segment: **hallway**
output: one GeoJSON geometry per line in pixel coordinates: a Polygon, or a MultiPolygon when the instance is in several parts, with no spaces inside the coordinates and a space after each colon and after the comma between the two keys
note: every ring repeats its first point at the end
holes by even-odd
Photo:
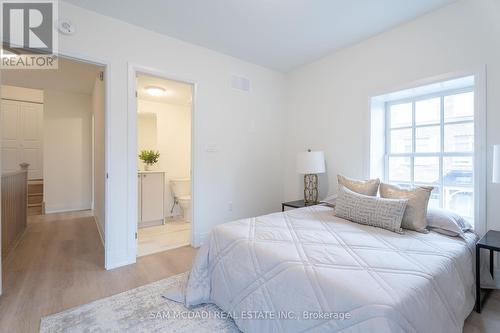
{"type": "Polygon", "coordinates": [[[104,270],[104,249],[91,211],[54,214],[30,217],[27,230],[19,243],[3,264],[3,294],[0,298],[0,332],[38,332],[40,317],[121,292],[189,270],[196,253],[195,249],[186,247],[139,258],[136,264],[108,271],[104,270]]]}

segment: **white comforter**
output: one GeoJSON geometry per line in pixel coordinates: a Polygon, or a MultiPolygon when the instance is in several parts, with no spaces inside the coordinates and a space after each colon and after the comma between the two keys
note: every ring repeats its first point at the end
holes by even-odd
{"type": "Polygon", "coordinates": [[[473,244],[477,237],[472,233],[467,233],[466,240],[434,233],[423,234],[409,231],[402,235],[381,229],[357,224],[335,217],[331,209],[323,206],[315,206],[218,225],[199,251],[185,290],[185,301],[187,306],[203,303],[214,303],[233,316],[238,327],[245,332],[406,332],[462,332],[463,324],[474,304],[473,244]]]}

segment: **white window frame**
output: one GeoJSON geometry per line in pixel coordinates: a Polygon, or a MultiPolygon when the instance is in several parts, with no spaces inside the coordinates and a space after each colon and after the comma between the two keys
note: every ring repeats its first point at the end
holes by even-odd
{"type": "MultiPolygon", "coordinates": [[[[470,157],[474,160],[474,152],[444,152],[444,126],[451,124],[460,124],[475,123],[475,114],[472,120],[466,120],[445,122],[444,115],[444,101],[445,97],[464,93],[474,92],[474,86],[471,86],[462,88],[446,90],[435,93],[423,95],[385,102],[385,157],[384,178],[388,181],[412,186],[417,184],[433,186],[439,189],[440,197],[440,207],[444,207],[444,196],[443,159],[446,157],[470,157]],[[439,157],[439,179],[437,183],[415,182],[414,175],[415,164],[414,162],[416,157],[439,157]],[[440,126],[440,152],[420,153],[416,152],[416,130],[419,128],[429,127],[430,126],[440,126]],[[438,123],[419,125],[416,124],[416,111],[415,106],[417,102],[435,98],[440,98],[440,122],[438,123]],[[394,153],[390,152],[391,138],[390,132],[394,129],[400,130],[407,129],[411,129],[412,133],[412,152],[408,153],[394,153]],[[392,180],[389,177],[389,157],[403,157],[410,158],[410,181],[392,180]],[[391,128],[391,115],[390,110],[392,106],[402,104],[407,104],[412,103],[412,121],[411,125],[394,128],[391,128]]],[[[473,203],[475,207],[475,187],[473,182],[472,188],[473,194],[473,203]]],[[[473,162],[473,175],[475,172],[475,165],[473,162]]]]}
{"type": "Polygon", "coordinates": [[[390,87],[377,88],[367,95],[367,107],[368,113],[366,119],[367,130],[364,137],[365,145],[363,166],[365,177],[384,179],[385,161],[385,146],[379,144],[378,140],[385,140],[385,102],[394,100],[393,95],[397,94],[411,96],[410,92],[426,87],[439,85],[443,82],[469,77],[473,77],[474,87],[474,187],[474,229],[477,234],[484,235],[488,229],[486,206],[487,194],[487,163],[486,155],[491,150],[487,145],[486,121],[487,99],[487,82],[486,78],[487,72],[486,64],[446,73],[390,87]]]}

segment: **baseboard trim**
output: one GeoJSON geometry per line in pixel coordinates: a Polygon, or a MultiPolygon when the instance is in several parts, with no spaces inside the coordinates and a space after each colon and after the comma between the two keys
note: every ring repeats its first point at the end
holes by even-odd
{"type": "Polygon", "coordinates": [[[94,215],[93,217],[96,224],[97,229],[103,246],[105,249],[105,244],[103,232],[101,228],[102,228],[100,223],[98,217],[94,215]]]}
{"type": "Polygon", "coordinates": [[[201,233],[203,234],[195,235],[194,240],[194,242],[193,247],[197,248],[201,246],[205,241],[207,238],[209,234],[210,233],[201,233]]]}
{"type": "Polygon", "coordinates": [[[131,259],[117,260],[119,261],[109,263],[109,261],[105,267],[106,270],[109,270],[125,266],[133,264],[137,263],[136,262],[136,258],[131,259]]]}
{"type": "Polygon", "coordinates": [[[57,213],[70,212],[86,210],[91,210],[90,205],[85,205],[65,206],[67,207],[61,206],[57,207],[56,205],[52,206],[45,203],[45,214],[57,213]]]}

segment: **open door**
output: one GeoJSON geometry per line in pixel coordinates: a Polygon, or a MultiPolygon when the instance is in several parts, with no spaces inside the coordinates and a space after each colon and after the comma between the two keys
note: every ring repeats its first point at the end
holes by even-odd
{"type": "Polygon", "coordinates": [[[135,162],[137,173],[137,221],[135,225],[137,242],[136,247],[138,257],[190,245],[193,238],[192,233],[194,224],[192,210],[193,203],[191,174],[192,166],[192,140],[194,87],[192,83],[168,78],[159,73],[137,69],[133,73],[131,85],[135,88],[135,97],[131,109],[135,111],[133,116],[136,127],[136,152],[134,156],[140,156],[135,162]]]}

